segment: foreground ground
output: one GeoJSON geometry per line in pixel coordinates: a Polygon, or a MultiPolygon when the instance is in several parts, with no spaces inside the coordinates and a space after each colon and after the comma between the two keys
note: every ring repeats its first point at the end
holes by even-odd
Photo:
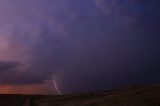
{"type": "Polygon", "coordinates": [[[52,96],[34,95],[0,95],[0,106],[160,106],[160,85],[153,85],[155,86],[141,87],[137,87],[123,88],[118,90],[99,92],[95,92],[97,93],[92,92],[83,94],[72,95],[56,96],[52,96]]]}

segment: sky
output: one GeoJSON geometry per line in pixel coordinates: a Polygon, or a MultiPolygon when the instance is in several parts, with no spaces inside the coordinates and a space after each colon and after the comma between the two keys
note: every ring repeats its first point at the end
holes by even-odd
{"type": "Polygon", "coordinates": [[[0,0],[0,93],[19,93],[26,94],[30,93],[43,94],[56,94],[56,90],[52,81],[54,76],[60,91],[64,94],[112,89],[124,86],[140,85],[147,84],[155,84],[160,83],[160,37],[160,13],[159,0],[81,0],[0,0]]]}

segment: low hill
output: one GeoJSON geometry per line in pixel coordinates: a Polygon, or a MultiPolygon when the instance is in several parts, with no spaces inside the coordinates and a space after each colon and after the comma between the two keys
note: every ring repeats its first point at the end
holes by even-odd
{"type": "Polygon", "coordinates": [[[81,94],[65,95],[61,96],[43,95],[0,95],[0,106],[160,106],[160,85],[153,85],[155,86],[139,87],[132,87],[124,88],[117,90],[108,91],[100,92],[93,92],[81,94]]]}

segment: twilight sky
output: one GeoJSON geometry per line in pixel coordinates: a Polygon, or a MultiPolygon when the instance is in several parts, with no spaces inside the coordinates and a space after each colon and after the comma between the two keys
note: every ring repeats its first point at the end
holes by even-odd
{"type": "Polygon", "coordinates": [[[160,83],[160,13],[160,0],[0,0],[0,93],[32,93],[34,92],[46,94],[50,94],[55,93],[55,90],[51,84],[51,80],[53,75],[55,76],[58,86],[62,93],[68,93],[88,91],[103,90],[124,86],[155,83],[160,83]]]}

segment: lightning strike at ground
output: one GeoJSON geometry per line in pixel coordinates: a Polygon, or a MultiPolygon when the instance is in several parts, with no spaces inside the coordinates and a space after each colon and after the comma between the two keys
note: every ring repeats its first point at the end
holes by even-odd
{"type": "Polygon", "coordinates": [[[53,83],[56,91],[58,95],[61,95],[61,92],[58,87],[57,84],[55,77],[53,75],[53,83]]]}

